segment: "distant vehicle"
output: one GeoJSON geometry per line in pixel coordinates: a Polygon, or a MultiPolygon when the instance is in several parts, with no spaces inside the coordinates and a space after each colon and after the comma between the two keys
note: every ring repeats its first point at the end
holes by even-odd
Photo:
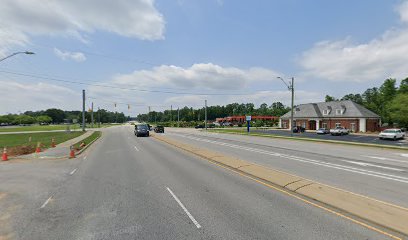
{"type": "Polygon", "coordinates": [[[400,129],[387,129],[385,130],[380,132],[379,137],[379,139],[394,139],[392,140],[403,139],[405,137],[405,133],[400,129]]]}
{"type": "Polygon", "coordinates": [[[318,128],[320,129],[316,130],[316,133],[319,134],[329,134],[330,132],[330,130],[326,128],[318,128]]]}
{"type": "Polygon", "coordinates": [[[202,125],[196,125],[195,128],[196,129],[204,128],[206,126],[202,125]]]}
{"type": "Polygon", "coordinates": [[[295,126],[292,130],[293,133],[300,133],[305,132],[305,128],[300,126],[295,126]]]}
{"type": "Polygon", "coordinates": [[[135,125],[135,128],[134,133],[137,137],[144,136],[149,137],[149,128],[147,124],[137,124],[139,125],[135,125]]]}
{"type": "Polygon", "coordinates": [[[157,126],[154,128],[154,132],[157,133],[164,133],[164,127],[162,126],[157,126]]]}
{"type": "Polygon", "coordinates": [[[332,136],[337,135],[345,135],[349,134],[349,130],[343,127],[337,127],[333,129],[330,129],[330,133],[332,136]]]}
{"type": "Polygon", "coordinates": [[[214,124],[207,124],[207,128],[215,128],[217,126],[214,124]]]}

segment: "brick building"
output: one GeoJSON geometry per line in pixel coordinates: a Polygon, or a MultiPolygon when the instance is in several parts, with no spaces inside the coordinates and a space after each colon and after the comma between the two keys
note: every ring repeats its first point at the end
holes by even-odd
{"type": "MultiPolygon", "coordinates": [[[[326,128],[331,129],[340,126],[344,127],[354,132],[372,132],[379,131],[381,122],[380,116],[360,105],[349,100],[344,101],[338,101],[302,104],[295,107],[294,112],[294,122],[293,126],[301,126],[308,130],[315,130],[319,128],[326,128]]],[[[290,122],[291,112],[288,112],[279,119],[279,126],[282,128],[286,128],[290,129],[292,125],[290,122]]]]}

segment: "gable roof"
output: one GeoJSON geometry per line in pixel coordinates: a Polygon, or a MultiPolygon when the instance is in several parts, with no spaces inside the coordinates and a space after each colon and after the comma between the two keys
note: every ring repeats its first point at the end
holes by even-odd
{"type": "MultiPolygon", "coordinates": [[[[294,118],[379,118],[380,116],[371,111],[364,107],[352,101],[348,100],[343,101],[321,102],[317,103],[301,104],[295,107],[294,112],[294,118]],[[341,115],[337,115],[336,112],[337,109],[342,109],[343,113],[341,115]],[[327,114],[323,114],[325,109],[327,114]]],[[[283,119],[287,119],[290,118],[291,113],[289,112],[280,117],[283,119]]]]}

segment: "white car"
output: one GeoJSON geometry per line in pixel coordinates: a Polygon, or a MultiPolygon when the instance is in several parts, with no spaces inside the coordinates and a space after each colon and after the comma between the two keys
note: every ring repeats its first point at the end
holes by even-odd
{"type": "Polygon", "coordinates": [[[379,137],[379,139],[394,139],[392,140],[403,139],[405,137],[405,133],[399,129],[387,129],[385,130],[380,132],[379,137]]]}
{"type": "Polygon", "coordinates": [[[349,130],[343,127],[337,127],[334,129],[330,129],[330,133],[332,136],[337,135],[345,135],[349,134],[349,130]]]}

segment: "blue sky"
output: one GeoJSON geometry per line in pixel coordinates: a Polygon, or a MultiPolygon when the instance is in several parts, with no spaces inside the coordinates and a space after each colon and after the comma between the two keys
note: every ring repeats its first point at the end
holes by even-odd
{"type": "Polygon", "coordinates": [[[276,76],[295,77],[296,103],[323,101],[326,94],[341,97],[348,93],[359,93],[370,87],[378,86],[385,78],[392,77],[399,79],[407,77],[408,61],[408,2],[399,0],[327,1],[321,0],[310,1],[288,0],[284,1],[182,0],[167,1],[163,0],[121,0],[114,5],[108,0],[69,1],[3,0],[0,17],[0,55],[5,56],[16,51],[27,50],[35,51],[35,55],[18,55],[0,63],[0,81],[3,93],[0,97],[0,113],[19,112],[55,107],[69,110],[81,108],[81,89],[87,90],[87,106],[93,101],[95,106],[112,110],[124,111],[132,116],[147,111],[149,105],[155,110],[161,110],[172,104],[174,108],[186,106],[202,106],[205,98],[212,105],[236,102],[270,103],[280,101],[289,104],[290,94],[276,76]],[[98,87],[94,85],[114,86],[122,89],[98,87]],[[86,83],[91,85],[72,84],[66,81],[86,83]],[[140,89],[159,92],[141,92],[140,89]],[[162,92],[176,92],[181,94],[170,94],[162,92]]]}

